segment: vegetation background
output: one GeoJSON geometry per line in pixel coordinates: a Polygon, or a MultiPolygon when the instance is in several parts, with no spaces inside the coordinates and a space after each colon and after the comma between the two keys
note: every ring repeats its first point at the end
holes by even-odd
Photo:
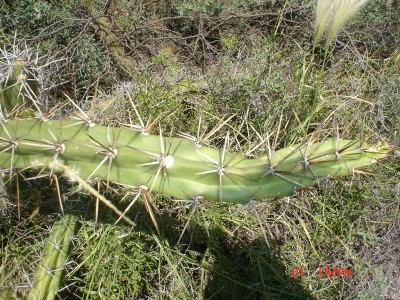
{"type": "MultiPolygon", "coordinates": [[[[373,141],[386,140],[399,147],[400,101],[400,10],[397,2],[389,4],[383,0],[370,1],[338,34],[325,55],[325,36],[313,48],[315,1],[208,0],[184,1],[119,0],[0,1],[0,47],[12,45],[15,51],[29,48],[42,67],[39,75],[45,88],[43,98],[49,114],[60,117],[73,116],[73,108],[66,104],[65,93],[102,124],[128,124],[134,113],[124,94],[134,94],[138,110],[146,120],[160,118],[164,131],[196,133],[201,115],[201,131],[209,132],[224,119],[230,118],[229,122],[216,133],[210,143],[221,148],[227,130],[236,131],[238,136],[229,148],[233,151],[246,151],[259,143],[259,135],[272,134],[277,148],[303,141],[314,131],[351,138],[370,136],[373,141]]],[[[128,214],[138,225],[115,224],[118,217],[101,207],[98,222],[94,222],[95,200],[66,180],[61,182],[63,194],[80,214],[80,224],[74,235],[72,249],[65,266],[64,279],[57,296],[62,299],[399,299],[400,291],[399,151],[395,150],[391,158],[367,170],[368,176],[358,174],[344,181],[329,180],[318,190],[310,190],[298,195],[239,206],[222,203],[178,201],[159,194],[154,197],[159,213],[156,217],[161,234],[157,235],[143,202],[137,202],[128,214]],[[319,267],[352,268],[352,276],[335,278],[319,275],[319,267]],[[304,276],[293,278],[293,271],[302,266],[304,276]]],[[[0,293],[7,290],[23,297],[32,286],[33,274],[47,235],[59,211],[55,190],[45,178],[21,186],[22,216],[18,221],[15,205],[15,189],[3,185],[0,203],[0,293]]],[[[129,189],[113,186],[101,192],[124,210],[135,196],[129,189]]]]}

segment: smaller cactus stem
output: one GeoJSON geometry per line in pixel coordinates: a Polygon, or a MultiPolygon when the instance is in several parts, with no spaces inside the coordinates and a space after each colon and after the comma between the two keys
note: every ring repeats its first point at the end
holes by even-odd
{"type": "Polygon", "coordinates": [[[3,78],[2,82],[0,81],[0,98],[3,112],[6,116],[23,114],[24,113],[23,109],[30,104],[34,105],[37,112],[41,112],[38,106],[39,84],[35,76],[34,68],[29,65],[25,60],[15,60],[13,63],[13,69],[7,77],[3,78]]]}
{"type": "Polygon", "coordinates": [[[27,297],[27,300],[47,299],[50,300],[55,299],[56,294],[61,282],[62,275],[69,251],[72,235],[73,235],[78,221],[76,216],[70,213],[68,213],[60,217],[53,227],[52,231],[45,242],[46,243],[41,256],[42,256],[41,260],[35,272],[33,286],[27,297]]]}

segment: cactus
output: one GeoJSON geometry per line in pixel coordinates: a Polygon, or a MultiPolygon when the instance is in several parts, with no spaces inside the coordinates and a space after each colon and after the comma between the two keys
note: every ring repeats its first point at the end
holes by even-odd
{"type": "MultiPolygon", "coordinates": [[[[178,198],[185,199],[199,197],[209,200],[241,203],[273,197],[291,195],[298,189],[314,185],[318,179],[330,176],[345,176],[351,174],[357,168],[373,163],[386,156],[391,147],[387,144],[372,146],[362,142],[332,138],[317,142],[311,140],[307,143],[294,145],[277,151],[269,151],[268,155],[257,158],[246,158],[244,154],[228,152],[229,134],[225,139],[225,144],[222,150],[213,149],[202,145],[196,138],[184,133],[177,137],[164,137],[160,127],[160,135],[150,135],[143,125],[130,128],[107,127],[94,124],[82,110],[80,120],[45,120],[35,99],[39,99],[39,95],[28,93],[41,118],[15,118],[0,123],[0,164],[2,168],[36,169],[59,173],[65,172],[63,165],[84,180],[100,178],[106,181],[134,187],[141,193],[148,190],[162,193],[178,198]]],[[[11,93],[8,89],[19,90],[27,89],[26,82],[18,79],[34,73],[19,60],[15,60],[13,69],[8,75],[1,88],[2,101],[7,109],[25,104],[20,93],[11,93]]],[[[30,85],[38,85],[32,79],[30,85]]],[[[36,91],[30,87],[29,92],[36,91]]],[[[78,105],[71,101],[79,110],[78,105]]]]}
{"type": "Polygon", "coordinates": [[[37,75],[37,69],[30,61],[30,57],[31,55],[29,51],[20,51],[18,49],[13,49],[13,53],[9,53],[5,50],[0,50],[1,55],[0,64],[0,101],[2,108],[2,113],[7,116],[32,116],[31,111],[26,111],[25,109],[33,105],[39,110],[37,106],[38,98],[40,95],[40,82],[37,75]]]}
{"type": "Polygon", "coordinates": [[[298,188],[312,186],[318,178],[329,176],[347,176],[356,168],[372,163],[385,156],[389,146],[372,147],[355,141],[332,139],[313,144],[300,144],[279,150],[269,156],[252,159],[246,158],[243,154],[214,149],[207,147],[199,147],[196,143],[184,138],[166,138],[162,136],[146,135],[128,128],[115,128],[96,125],[91,127],[74,120],[59,120],[43,121],[35,119],[17,119],[2,123],[0,129],[0,166],[5,167],[48,169],[57,168],[54,163],[59,161],[75,170],[80,177],[88,180],[96,178],[138,188],[147,187],[151,190],[183,199],[199,196],[209,200],[220,200],[243,204],[253,199],[259,200],[267,198],[290,195],[298,188]]]}
{"type": "Polygon", "coordinates": [[[71,242],[71,238],[77,224],[77,217],[70,213],[67,213],[57,221],[54,225],[51,233],[47,240],[42,254],[42,258],[35,272],[34,283],[32,288],[26,299],[28,300],[45,299],[54,299],[61,280],[62,273],[64,269],[64,265],[68,255],[71,242]]]}

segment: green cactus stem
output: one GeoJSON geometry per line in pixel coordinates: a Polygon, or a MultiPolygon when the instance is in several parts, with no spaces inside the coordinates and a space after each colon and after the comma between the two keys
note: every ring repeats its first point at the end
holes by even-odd
{"type": "Polygon", "coordinates": [[[31,290],[26,299],[29,300],[46,299],[50,300],[55,298],[57,290],[59,287],[66,260],[68,255],[71,242],[71,238],[75,230],[77,223],[77,217],[71,213],[67,213],[58,220],[54,225],[51,233],[47,240],[42,254],[42,258],[35,272],[33,288],[31,290]]]}
{"type": "Polygon", "coordinates": [[[386,156],[391,147],[387,144],[372,147],[358,141],[342,140],[334,138],[315,143],[298,144],[273,152],[268,156],[250,159],[239,153],[232,153],[225,150],[218,150],[203,146],[184,138],[170,138],[154,135],[147,135],[133,129],[108,127],[91,124],[91,126],[77,120],[59,120],[43,121],[36,119],[17,119],[0,123],[0,167],[5,168],[15,167],[21,169],[32,168],[40,170],[45,168],[60,172],[54,163],[61,163],[74,170],[82,178],[88,180],[98,178],[111,182],[138,188],[145,188],[181,199],[188,199],[196,197],[203,197],[208,200],[246,203],[251,200],[261,200],[267,198],[291,195],[298,189],[315,185],[318,179],[326,177],[345,176],[353,173],[356,169],[375,162],[386,156]]]}
{"type": "MultiPolygon", "coordinates": [[[[12,69],[8,70],[8,74],[4,75],[0,80],[0,95],[1,105],[5,114],[8,115],[14,112],[16,116],[15,110],[25,109],[25,105],[36,104],[37,98],[39,94],[39,86],[37,78],[35,76],[35,70],[24,60],[18,59],[13,62],[12,69]]],[[[19,117],[22,115],[29,116],[25,110],[18,112],[19,117]]]]}

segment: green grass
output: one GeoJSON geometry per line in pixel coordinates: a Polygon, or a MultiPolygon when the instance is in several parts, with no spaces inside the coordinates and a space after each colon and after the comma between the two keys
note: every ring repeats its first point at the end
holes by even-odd
{"type": "MultiPolygon", "coordinates": [[[[47,57],[70,58],[49,66],[47,81],[59,86],[50,89],[49,105],[65,103],[64,90],[88,112],[95,97],[95,119],[102,124],[128,123],[135,115],[124,94],[129,91],[136,96],[137,109],[146,120],[161,117],[163,132],[182,131],[195,134],[202,114],[201,131],[209,132],[224,119],[237,114],[210,139],[211,146],[220,147],[228,130],[237,132],[237,139],[230,146],[231,150],[246,152],[261,141],[256,132],[263,136],[272,134],[271,141],[278,148],[304,140],[313,131],[350,138],[371,135],[372,140],[385,139],[399,147],[400,102],[399,11],[380,2],[371,2],[339,32],[330,47],[324,63],[325,39],[321,39],[312,55],[313,24],[312,19],[314,4],[309,1],[287,1],[283,4],[260,4],[256,1],[206,2],[192,5],[188,2],[175,3],[171,10],[165,2],[143,1],[131,9],[126,1],[116,1],[106,11],[99,1],[93,1],[92,9],[85,9],[86,1],[71,1],[61,9],[44,0],[37,7],[21,0],[1,7],[12,23],[0,22],[0,34],[12,41],[16,29],[18,42],[28,38],[28,45],[47,57]],[[61,26],[68,24],[69,17],[88,19],[93,11],[114,16],[113,30],[136,69],[136,73],[128,75],[120,70],[110,51],[91,29],[86,29],[80,41],[75,43],[79,30],[61,26]],[[24,17],[34,11],[40,11],[44,19],[33,23],[24,17]],[[182,79],[198,84],[201,89],[182,89],[182,79]],[[54,10],[64,21],[59,24],[47,17],[54,10]],[[49,25],[48,36],[37,36],[37,32],[49,25]],[[154,22],[154,16],[166,18],[161,22],[154,22]]],[[[77,192],[73,184],[60,178],[63,196],[75,200],[80,212],[80,226],[75,235],[58,296],[62,299],[287,299],[394,298],[399,295],[398,271],[391,266],[399,264],[397,241],[399,232],[399,157],[393,157],[367,169],[373,176],[357,174],[351,179],[322,181],[319,189],[305,191],[293,197],[267,200],[245,206],[205,202],[178,202],[163,195],[152,195],[160,213],[155,215],[161,232],[159,237],[141,199],[127,213],[138,226],[132,227],[120,222],[114,225],[118,217],[101,205],[98,223],[94,223],[95,198],[77,192]],[[353,268],[352,278],[320,278],[318,269],[325,266],[353,268]],[[293,267],[304,267],[304,276],[300,279],[291,278],[293,267]]],[[[56,190],[43,179],[21,183],[21,221],[17,218],[15,181],[3,183],[1,199],[0,294],[7,290],[24,296],[29,292],[39,256],[58,209],[56,190]],[[39,205],[39,214],[32,216],[39,205]],[[40,192],[40,199],[32,190],[40,192]]],[[[129,189],[111,185],[110,189],[102,188],[101,192],[123,211],[134,197],[129,189]]],[[[67,117],[73,111],[66,105],[57,114],[67,117]]],[[[252,155],[261,154],[264,150],[258,149],[252,155]]]]}

